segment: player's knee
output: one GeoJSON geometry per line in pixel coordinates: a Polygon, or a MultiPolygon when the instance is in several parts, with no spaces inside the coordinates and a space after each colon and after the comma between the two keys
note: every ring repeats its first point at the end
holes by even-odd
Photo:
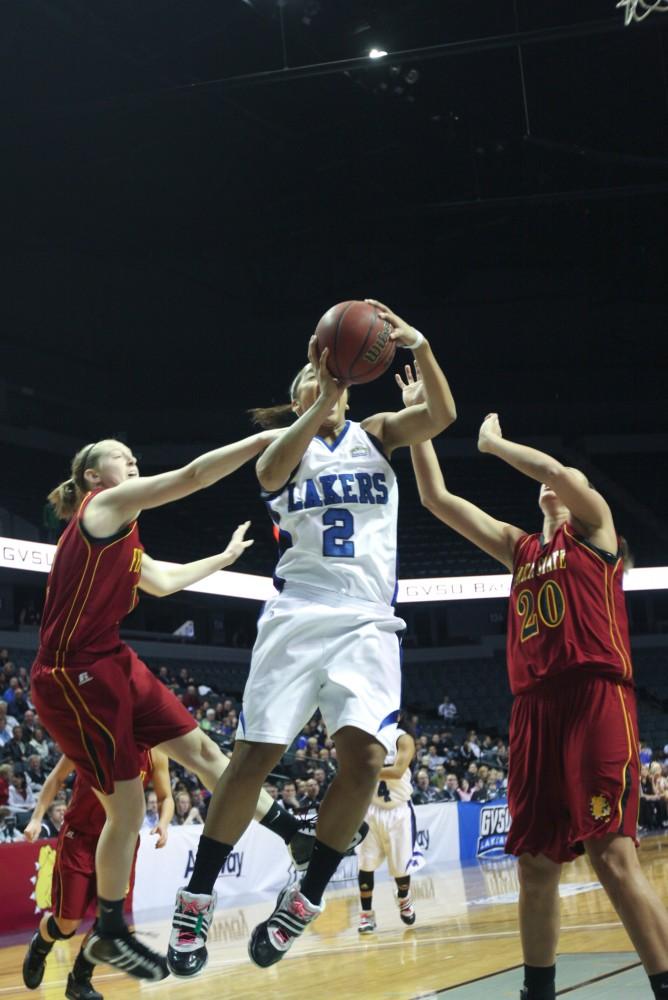
{"type": "Polygon", "coordinates": [[[619,892],[623,893],[625,887],[639,868],[635,851],[626,851],[623,842],[615,840],[604,846],[590,846],[588,851],[591,862],[601,883],[611,896],[616,896],[619,892]]]}
{"type": "Polygon", "coordinates": [[[536,896],[553,891],[558,883],[560,870],[558,866],[544,858],[525,854],[518,859],[518,874],[521,887],[524,893],[536,896]]]}

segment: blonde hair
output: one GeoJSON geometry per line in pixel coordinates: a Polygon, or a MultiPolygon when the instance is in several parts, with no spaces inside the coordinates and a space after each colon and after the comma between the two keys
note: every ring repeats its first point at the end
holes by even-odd
{"type": "Polygon", "coordinates": [[[284,427],[293,422],[296,416],[293,407],[299,386],[304,375],[311,367],[310,362],[303,366],[293,379],[289,388],[290,403],[280,404],[270,407],[253,408],[247,411],[251,417],[253,424],[265,429],[270,429],[284,427]]]}
{"type": "Polygon", "coordinates": [[[78,509],[84,497],[90,488],[85,479],[84,472],[90,468],[96,469],[100,460],[106,452],[99,447],[107,443],[108,439],[101,441],[90,443],[79,450],[71,461],[71,477],[61,483],[47,495],[47,499],[53,508],[57,517],[62,520],[70,520],[78,509]]]}

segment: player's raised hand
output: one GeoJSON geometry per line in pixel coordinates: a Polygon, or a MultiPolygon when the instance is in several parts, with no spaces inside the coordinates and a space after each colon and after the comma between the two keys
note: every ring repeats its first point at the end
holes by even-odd
{"type": "Polygon", "coordinates": [[[333,377],[327,366],[327,362],[329,355],[329,347],[324,347],[318,360],[317,351],[317,338],[315,334],[309,339],[308,355],[309,361],[318,379],[321,395],[326,398],[333,399],[338,399],[346,389],[348,384],[333,377]]]}
{"type": "Polygon", "coordinates": [[[414,362],[414,371],[412,365],[406,364],[404,367],[406,382],[399,373],[395,373],[395,380],[402,393],[402,399],[403,403],[406,408],[422,403],[425,399],[422,379],[418,362],[414,362]]]}
{"type": "Polygon", "coordinates": [[[32,817],[23,831],[24,838],[30,842],[34,842],[39,836],[41,829],[41,823],[32,817]]]}
{"type": "Polygon", "coordinates": [[[150,830],[150,836],[157,835],[157,840],[154,847],[157,849],[161,849],[166,845],[168,838],[169,827],[159,822],[157,825],[150,830]]]}
{"type": "Polygon", "coordinates": [[[253,539],[245,539],[245,534],[249,527],[251,522],[248,520],[236,528],[223,554],[227,565],[234,563],[243,553],[248,548],[253,544],[253,539]]]}
{"type": "Polygon", "coordinates": [[[374,307],[380,319],[387,321],[392,327],[392,331],[390,335],[390,340],[395,341],[397,345],[413,349],[424,343],[424,337],[413,327],[395,313],[386,305],[377,300],[368,297],[365,301],[374,307]]]}
{"type": "Polygon", "coordinates": [[[494,440],[503,437],[498,414],[494,413],[490,413],[485,418],[479,430],[478,445],[479,452],[487,452],[492,451],[494,440]]]}

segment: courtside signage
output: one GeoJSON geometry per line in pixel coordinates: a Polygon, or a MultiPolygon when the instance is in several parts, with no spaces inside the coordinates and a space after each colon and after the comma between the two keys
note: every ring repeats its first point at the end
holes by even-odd
{"type": "MultiPolygon", "coordinates": [[[[510,596],[511,574],[492,575],[410,579],[399,581],[397,603],[408,603],[499,598],[510,596]]],[[[185,589],[200,593],[265,601],[276,594],[271,578],[222,570],[185,589]]],[[[38,572],[49,572],[55,556],[56,546],[44,543],[0,537],[0,568],[38,572]]],[[[631,569],[624,577],[624,590],[631,591],[668,589],[668,566],[631,569]]]]}

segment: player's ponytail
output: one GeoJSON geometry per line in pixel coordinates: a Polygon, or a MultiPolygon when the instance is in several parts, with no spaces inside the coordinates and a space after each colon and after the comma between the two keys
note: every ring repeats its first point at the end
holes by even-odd
{"type": "Polygon", "coordinates": [[[292,404],[288,403],[264,408],[254,408],[247,411],[251,417],[253,424],[264,429],[271,429],[285,427],[294,421],[296,416],[292,408],[292,404]]]}
{"type": "Polygon", "coordinates": [[[79,450],[72,460],[70,478],[60,484],[48,494],[47,499],[53,508],[56,515],[60,520],[70,520],[78,509],[85,495],[90,489],[84,478],[85,469],[96,467],[96,462],[101,457],[101,453],[96,456],[94,452],[100,442],[94,442],[79,450]]]}
{"type": "Polygon", "coordinates": [[[291,382],[289,389],[289,397],[291,402],[270,407],[262,408],[253,408],[247,411],[251,417],[252,423],[264,429],[274,429],[289,426],[297,417],[292,407],[302,378],[307,369],[311,369],[310,362],[300,370],[291,382]]]}

